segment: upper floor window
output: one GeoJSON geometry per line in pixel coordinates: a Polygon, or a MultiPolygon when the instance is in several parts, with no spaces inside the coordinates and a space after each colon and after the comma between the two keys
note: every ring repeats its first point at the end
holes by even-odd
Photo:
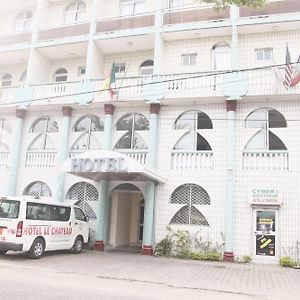
{"type": "Polygon", "coordinates": [[[33,15],[31,11],[21,12],[16,18],[15,23],[15,31],[17,32],[21,32],[25,31],[30,30],[32,25],[32,21],[33,15]]]}
{"type": "Polygon", "coordinates": [[[78,67],[78,76],[81,77],[85,75],[86,71],[86,67],[85,66],[82,66],[78,67]]]}
{"type": "Polygon", "coordinates": [[[256,56],[256,60],[258,61],[267,60],[271,60],[273,57],[273,48],[259,48],[261,49],[257,49],[255,50],[256,56]]]}
{"type": "Polygon", "coordinates": [[[126,131],[126,132],[117,143],[115,147],[117,149],[148,149],[144,141],[141,136],[136,131],[142,131],[149,130],[149,122],[146,117],[141,114],[135,113],[131,113],[125,115],[118,120],[116,127],[116,131],[126,131]]]}
{"type": "Polygon", "coordinates": [[[101,146],[99,141],[95,135],[92,133],[95,132],[104,131],[104,124],[102,120],[98,117],[94,115],[89,115],[81,118],[75,123],[73,130],[75,132],[82,132],[82,133],[72,146],[72,150],[82,150],[97,149],[101,149],[101,146]]]}
{"type": "Polygon", "coordinates": [[[271,128],[282,128],[287,127],[287,123],[283,115],[278,111],[274,109],[268,108],[263,108],[255,111],[250,114],[246,119],[245,124],[246,128],[257,128],[258,130],[251,139],[250,139],[245,148],[247,150],[288,150],[284,144],[279,137],[276,136],[271,130],[271,128]]]}
{"type": "Polygon", "coordinates": [[[187,66],[196,65],[197,55],[196,53],[191,53],[189,54],[182,54],[181,57],[182,64],[183,66],[187,66]]]}
{"type": "Polygon", "coordinates": [[[121,15],[130,15],[134,14],[143,13],[145,10],[145,0],[121,0],[120,7],[121,15]]]}
{"type": "Polygon", "coordinates": [[[86,9],[86,4],[82,1],[74,1],[65,9],[64,16],[64,23],[66,24],[70,24],[79,22],[83,21],[86,9]]]}
{"type": "Polygon", "coordinates": [[[115,63],[115,73],[124,73],[126,69],[126,63],[115,63]]]}
{"type": "Polygon", "coordinates": [[[147,60],[143,62],[140,66],[140,75],[145,76],[154,74],[153,73],[153,67],[154,63],[153,60],[147,60]]]}
{"type": "Polygon", "coordinates": [[[12,78],[11,74],[7,74],[9,73],[5,74],[2,76],[2,87],[8,87],[12,85],[12,78]]]}
{"type": "Polygon", "coordinates": [[[62,68],[61,68],[57,70],[54,75],[54,81],[57,82],[63,82],[67,81],[68,75],[68,73],[66,69],[62,68]]]}
{"type": "Polygon", "coordinates": [[[231,66],[231,59],[230,46],[226,43],[216,43],[212,48],[212,62],[213,70],[219,71],[226,70],[230,70],[231,66]]]}
{"type": "Polygon", "coordinates": [[[37,133],[49,133],[58,132],[58,126],[57,122],[50,119],[50,118],[46,116],[38,119],[34,122],[30,129],[30,132],[37,133]]]}
{"type": "Polygon", "coordinates": [[[179,130],[188,130],[188,132],[183,135],[179,140],[174,147],[174,150],[205,150],[213,150],[209,144],[203,136],[198,132],[202,129],[212,129],[213,127],[212,123],[210,119],[204,112],[196,111],[188,111],[179,116],[175,122],[174,129],[179,130]]]}
{"type": "Polygon", "coordinates": [[[168,8],[170,8],[170,9],[178,7],[183,6],[183,0],[169,0],[168,3],[168,8]]]}

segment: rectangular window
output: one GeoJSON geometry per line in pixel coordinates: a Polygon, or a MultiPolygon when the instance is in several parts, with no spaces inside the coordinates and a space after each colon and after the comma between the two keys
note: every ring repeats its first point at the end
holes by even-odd
{"type": "Polygon", "coordinates": [[[258,61],[267,60],[271,60],[273,57],[273,49],[271,48],[260,48],[262,49],[257,49],[255,50],[256,54],[256,60],[258,61]]]}
{"type": "Polygon", "coordinates": [[[124,63],[116,63],[115,66],[115,73],[124,73],[126,69],[126,64],[124,63]]]}
{"type": "Polygon", "coordinates": [[[145,1],[143,0],[123,0],[120,5],[121,5],[120,9],[121,13],[121,15],[128,15],[142,13],[145,11],[145,1]]]}
{"type": "Polygon", "coordinates": [[[170,9],[178,7],[183,6],[183,0],[169,0],[169,5],[168,5],[170,9]]]}
{"type": "Polygon", "coordinates": [[[85,66],[82,66],[78,67],[78,75],[79,77],[84,76],[86,71],[86,67],[85,66]]]}
{"type": "Polygon", "coordinates": [[[9,200],[0,200],[0,218],[16,219],[19,215],[19,211],[20,203],[19,201],[9,200]]]}
{"type": "Polygon", "coordinates": [[[182,65],[185,66],[189,66],[196,65],[197,54],[195,53],[191,53],[189,54],[183,54],[181,55],[182,65]]]}

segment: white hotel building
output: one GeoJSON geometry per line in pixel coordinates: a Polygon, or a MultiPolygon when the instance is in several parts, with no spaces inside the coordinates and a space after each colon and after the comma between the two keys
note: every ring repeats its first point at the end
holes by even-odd
{"type": "Polygon", "coordinates": [[[300,150],[300,87],[285,88],[278,76],[279,71],[284,75],[284,67],[276,69],[267,66],[286,63],[286,43],[294,63],[300,54],[300,0],[274,0],[259,9],[233,7],[217,12],[209,5],[188,0],[26,0],[0,0],[0,78],[2,85],[0,96],[0,195],[34,195],[62,201],[75,201],[84,208],[91,221],[96,250],[142,245],[142,254],[152,254],[155,244],[166,236],[167,228],[187,230],[192,234],[200,231],[203,236],[217,243],[224,241],[224,259],[229,261],[249,254],[254,261],[277,262],[281,256],[295,256],[297,242],[300,238],[300,150]],[[107,91],[100,92],[105,72],[109,73],[114,61],[116,68],[116,94],[112,98],[107,91]]]}

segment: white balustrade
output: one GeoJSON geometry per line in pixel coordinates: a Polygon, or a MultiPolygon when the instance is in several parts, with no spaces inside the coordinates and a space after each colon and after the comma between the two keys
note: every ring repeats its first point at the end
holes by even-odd
{"type": "Polygon", "coordinates": [[[4,167],[8,166],[8,162],[9,152],[0,152],[0,167],[4,167]]]}
{"type": "Polygon", "coordinates": [[[123,150],[117,149],[115,150],[119,152],[124,154],[133,159],[142,164],[146,164],[147,160],[147,155],[148,151],[146,150],[129,150],[121,149],[123,150]]]}
{"type": "Polygon", "coordinates": [[[15,101],[16,99],[16,91],[20,88],[18,87],[7,87],[9,88],[4,88],[0,89],[0,102],[4,102],[15,101]]]}
{"type": "Polygon", "coordinates": [[[75,91],[74,86],[79,83],[77,82],[64,82],[60,83],[54,83],[34,86],[33,98],[36,99],[40,99],[51,100],[52,98],[72,95],[75,91]]]}
{"type": "Polygon", "coordinates": [[[246,170],[274,170],[285,171],[289,170],[289,155],[287,151],[246,151],[248,152],[243,152],[243,169],[246,170]]]}
{"type": "Polygon", "coordinates": [[[212,169],[213,167],[213,152],[211,151],[191,151],[173,150],[171,156],[171,168],[174,169],[212,169]]]}
{"type": "Polygon", "coordinates": [[[28,151],[26,154],[25,168],[26,167],[54,167],[56,160],[57,151],[28,151]]]}

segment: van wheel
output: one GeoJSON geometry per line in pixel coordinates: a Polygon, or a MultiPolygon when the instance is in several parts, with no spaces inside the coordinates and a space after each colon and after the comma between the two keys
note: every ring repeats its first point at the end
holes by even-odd
{"type": "Polygon", "coordinates": [[[0,255],[5,255],[7,252],[7,250],[0,250],[0,255]]]}
{"type": "Polygon", "coordinates": [[[83,239],[79,236],[77,236],[74,242],[73,246],[71,250],[72,253],[79,254],[81,251],[82,253],[83,245],[83,239]]]}
{"type": "Polygon", "coordinates": [[[44,253],[45,248],[45,244],[43,240],[41,238],[37,238],[33,243],[28,253],[28,256],[33,259],[38,259],[42,257],[44,253]]]}

